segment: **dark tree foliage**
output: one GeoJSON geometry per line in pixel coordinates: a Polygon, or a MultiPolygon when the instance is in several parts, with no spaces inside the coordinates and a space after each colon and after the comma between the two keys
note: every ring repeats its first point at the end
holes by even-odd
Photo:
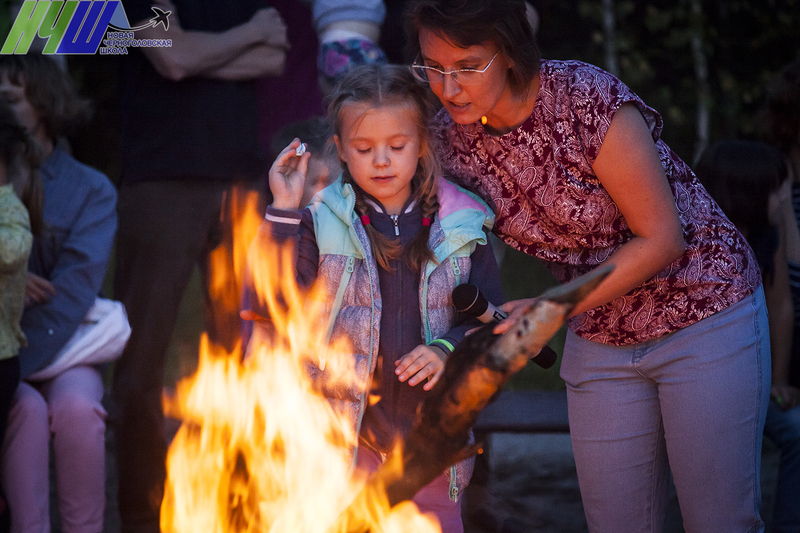
{"type": "MultiPolygon", "coordinates": [[[[693,24],[688,0],[615,0],[617,51],[621,77],[642,99],[662,113],[665,120],[664,140],[687,162],[691,162],[696,138],[695,114],[697,105],[696,82],[690,40],[694,32],[700,32],[708,62],[711,87],[710,140],[759,137],[760,133],[759,112],[763,104],[765,83],[769,77],[800,54],[800,0],[701,0],[703,18],[693,24]]],[[[537,0],[535,4],[540,14],[539,43],[545,58],[578,59],[604,67],[601,0],[537,0]]]]}

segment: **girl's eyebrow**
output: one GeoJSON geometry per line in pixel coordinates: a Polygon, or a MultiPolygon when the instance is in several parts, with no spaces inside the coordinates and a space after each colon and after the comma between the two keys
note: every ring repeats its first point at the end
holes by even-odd
{"type": "MultiPolygon", "coordinates": [[[[401,133],[397,133],[388,137],[389,140],[403,139],[407,139],[412,136],[407,134],[401,133]]],[[[370,141],[375,140],[371,137],[366,137],[360,136],[358,137],[351,137],[350,142],[360,141],[370,141]]]]}

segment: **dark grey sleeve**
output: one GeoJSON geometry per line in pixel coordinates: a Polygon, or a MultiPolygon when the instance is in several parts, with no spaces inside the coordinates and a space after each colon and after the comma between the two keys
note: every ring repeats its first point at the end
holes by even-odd
{"type": "MultiPolygon", "coordinates": [[[[498,266],[491,243],[487,234],[487,244],[477,246],[471,257],[472,264],[468,283],[476,285],[487,300],[496,306],[505,303],[505,299],[498,266]]],[[[456,322],[456,326],[441,338],[447,341],[455,347],[462,341],[467,331],[483,324],[475,318],[469,318],[459,313],[456,322]]]]}

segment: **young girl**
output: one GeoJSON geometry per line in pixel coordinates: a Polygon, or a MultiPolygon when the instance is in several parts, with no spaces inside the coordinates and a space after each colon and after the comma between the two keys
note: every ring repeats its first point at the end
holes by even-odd
{"type": "MultiPolygon", "coordinates": [[[[37,165],[36,153],[28,136],[5,101],[0,98],[0,444],[4,438],[10,407],[20,378],[19,348],[26,345],[25,336],[20,327],[20,320],[23,312],[28,258],[32,247],[32,228],[38,231],[41,215],[41,203],[39,181],[35,169],[37,165]]],[[[0,521],[5,522],[8,514],[3,493],[4,487],[0,486],[0,521]]]]}
{"type": "MultiPolygon", "coordinates": [[[[363,369],[365,388],[353,394],[354,423],[360,439],[355,464],[362,473],[376,470],[396,440],[411,428],[418,405],[439,378],[449,354],[475,322],[458,323],[450,293],[460,283],[476,283],[490,302],[502,302],[498,268],[485,232],[492,227],[493,216],[485,202],[438,177],[438,165],[429,146],[427,123],[432,109],[425,88],[416,83],[408,67],[366,65],[347,75],[332,96],[329,111],[335,143],[344,170],[339,179],[316,195],[309,207],[298,213],[309,153],[296,157],[299,138],[284,149],[271,168],[269,178],[275,202],[267,209],[266,220],[273,240],[295,239],[296,245],[296,275],[301,286],[308,286],[320,277],[327,292],[333,326],[331,338],[346,336],[351,341],[357,368],[363,369]],[[367,396],[380,397],[378,402],[367,406],[367,396]]],[[[471,474],[472,460],[447,470],[413,498],[422,511],[435,513],[444,532],[462,532],[459,497],[471,474]]]]}

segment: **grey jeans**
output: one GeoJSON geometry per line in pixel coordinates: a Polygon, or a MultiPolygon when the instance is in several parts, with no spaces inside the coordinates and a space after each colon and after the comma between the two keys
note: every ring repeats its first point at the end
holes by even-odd
{"type": "Polygon", "coordinates": [[[770,389],[771,369],[767,315],[762,288],[755,293],[727,309],[659,339],[630,346],[609,346],[583,339],[569,332],[560,374],[567,384],[570,428],[583,504],[591,532],[661,532],[665,521],[669,473],[672,472],[686,533],[745,533],[765,530],[760,515],[760,464],[762,437],[770,389]]]}

